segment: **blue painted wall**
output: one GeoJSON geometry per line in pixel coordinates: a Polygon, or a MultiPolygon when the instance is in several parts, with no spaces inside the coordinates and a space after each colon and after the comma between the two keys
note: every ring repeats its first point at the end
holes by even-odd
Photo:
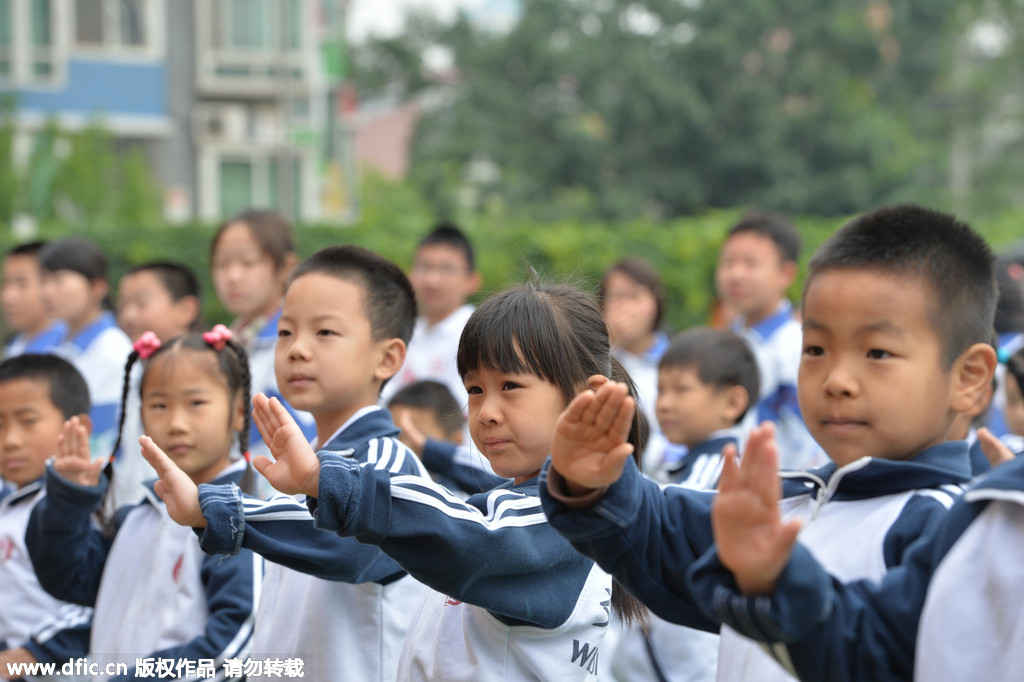
{"type": "Polygon", "coordinates": [[[77,112],[89,114],[152,116],[164,116],[168,114],[166,68],[163,64],[126,62],[95,59],[70,58],[67,64],[66,80],[60,88],[18,89],[18,109],[46,112],[77,112]]]}

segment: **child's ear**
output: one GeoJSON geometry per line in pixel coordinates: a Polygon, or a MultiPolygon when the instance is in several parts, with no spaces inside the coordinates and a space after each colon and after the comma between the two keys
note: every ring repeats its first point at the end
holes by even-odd
{"type": "Polygon", "coordinates": [[[90,280],[90,287],[96,299],[97,300],[101,301],[108,296],[110,289],[109,284],[105,279],[99,278],[90,280]]]}
{"type": "Polygon", "coordinates": [[[82,425],[85,428],[87,435],[91,436],[93,432],[93,423],[89,414],[84,413],[76,415],[79,418],[82,425]]]}
{"type": "Polygon", "coordinates": [[[954,362],[952,372],[950,407],[957,412],[966,412],[972,409],[989,389],[997,363],[996,350],[988,343],[975,343],[962,353],[954,362]]]}
{"type": "Polygon", "coordinates": [[[383,381],[392,377],[398,372],[404,363],[406,355],[406,346],[405,342],[398,338],[390,338],[381,342],[379,355],[377,365],[374,372],[374,377],[379,380],[383,381]]]}
{"type": "Polygon", "coordinates": [[[735,385],[722,389],[725,393],[724,416],[730,423],[734,423],[738,420],[740,415],[746,411],[749,405],[749,396],[747,391],[743,386],[735,385]]]}
{"type": "Polygon", "coordinates": [[[184,296],[173,303],[172,308],[177,318],[175,321],[177,326],[188,329],[199,316],[201,305],[199,299],[193,295],[184,296]]]}

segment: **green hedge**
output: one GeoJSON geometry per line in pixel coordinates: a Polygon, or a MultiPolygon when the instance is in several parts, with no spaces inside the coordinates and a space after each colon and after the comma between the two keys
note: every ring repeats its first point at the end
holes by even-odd
{"type": "MultiPolygon", "coordinates": [[[[478,299],[522,279],[530,265],[543,275],[572,279],[593,289],[603,270],[622,256],[633,254],[647,258],[659,268],[667,287],[669,303],[668,325],[675,330],[707,322],[713,299],[713,268],[723,235],[741,213],[737,211],[715,211],[701,216],[664,222],[645,220],[616,224],[570,221],[541,224],[522,222],[498,214],[459,221],[475,243],[484,284],[478,299]]],[[[407,189],[377,182],[366,188],[362,218],[354,225],[302,225],[295,230],[301,256],[333,243],[353,243],[372,249],[408,267],[417,242],[434,220],[423,204],[407,189]]],[[[193,266],[204,287],[204,311],[209,323],[228,321],[228,315],[216,300],[209,276],[209,245],[215,226],[204,224],[131,229],[108,226],[78,227],[75,232],[96,240],[109,256],[114,281],[129,266],[156,259],[174,259],[193,266]]],[[[975,222],[975,227],[998,248],[1024,236],[1024,211],[1015,211],[975,222]]],[[[805,238],[804,259],[844,221],[800,216],[794,220],[805,238]]],[[[56,237],[71,233],[67,226],[51,225],[41,230],[43,237],[56,237]]],[[[15,242],[8,230],[0,238],[5,249],[15,242]]],[[[794,298],[799,291],[799,280],[793,287],[794,298]]]]}

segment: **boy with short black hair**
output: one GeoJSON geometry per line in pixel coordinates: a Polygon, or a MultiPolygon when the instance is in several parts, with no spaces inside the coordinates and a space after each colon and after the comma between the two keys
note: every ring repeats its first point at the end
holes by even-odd
{"type": "MultiPolygon", "coordinates": [[[[164,481],[160,491],[174,520],[201,529],[200,545],[208,554],[234,554],[243,546],[269,559],[263,594],[255,620],[252,657],[296,655],[305,660],[304,674],[311,679],[393,680],[405,632],[423,587],[376,547],[316,529],[306,505],[281,494],[267,501],[243,497],[237,487],[202,484],[198,489],[162,452],[144,449],[144,455],[164,481]]],[[[294,269],[287,283],[278,329],[274,367],[280,392],[294,408],[312,413],[321,449],[340,452],[362,466],[401,475],[428,476],[415,454],[400,442],[389,412],[378,405],[381,387],[401,368],[416,312],[413,290],[403,272],[387,259],[359,246],[333,246],[313,254],[294,269]]],[[[258,394],[253,402],[267,401],[266,395],[258,394]]]]}
{"type": "Polygon", "coordinates": [[[765,420],[776,422],[784,468],[799,469],[824,463],[821,448],[813,441],[802,421],[796,390],[801,348],[801,323],[786,295],[796,276],[801,240],[796,228],[785,216],[763,211],[750,211],[729,230],[721,249],[715,275],[718,292],[724,304],[738,314],[730,327],[746,339],[754,350],[760,371],[760,394],[757,399],[757,410],[751,410],[746,423],[748,429],[765,420]]]}
{"type": "MultiPolygon", "coordinates": [[[[800,403],[809,426],[834,463],[811,472],[781,472],[783,497],[777,508],[792,539],[801,520],[802,538],[818,560],[842,580],[879,579],[888,569],[903,564],[909,547],[942,516],[971,476],[966,442],[945,440],[956,413],[969,410],[989,386],[997,359],[989,342],[996,296],[991,252],[983,240],[955,217],[913,206],[878,209],[848,223],[823,245],[811,262],[803,298],[804,350],[800,373],[800,403]]],[[[695,601],[708,595],[689,590],[686,573],[712,545],[711,495],[643,480],[627,462],[604,454],[622,440],[623,417],[633,410],[620,386],[609,385],[581,395],[562,415],[552,445],[552,456],[543,497],[550,521],[579,549],[615,575],[659,616],[688,625],[704,620],[695,601]]],[[[756,646],[730,629],[723,627],[719,679],[788,679],[786,672],[756,646]]],[[[770,424],[753,431],[746,451],[775,450],[770,424]]]]}
{"type": "Polygon", "coordinates": [[[415,381],[424,380],[436,380],[445,384],[462,406],[466,405],[467,398],[464,386],[455,364],[456,351],[463,327],[475,308],[467,300],[479,289],[481,278],[475,267],[475,253],[467,236],[453,223],[441,222],[422,238],[416,249],[409,275],[419,309],[419,313],[403,367],[383,393],[382,401],[385,405],[399,388],[415,381]]]}
{"type": "Polygon", "coordinates": [[[38,255],[47,242],[34,241],[18,245],[9,250],[4,259],[2,290],[0,294],[3,310],[4,322],[8,332],[14,332],[4,351],[4,357],[11,357],[25,353],[47,353],[55,349],[66,335],[66,325],[61,321],[55,320],[47,311],[42,294],[42,275],[38,255]]]}
{"type": "Polygon", "coordinates": [[[5,679],[10,673],[6,664],[31,663],[61,663],[88,654],[92,609],[67,604],[50,596],[39,583],[28,555],[24,539],[31,512],[45,494],[43,480],[47,458],[55,453],[65,420],[77,415],[89,428],[90,392],[79,372],[68,362],[56,356],[28,353],[0,362],[0,475],[17,488],[0,501],[0,607],[0,673],[5,679]]]}

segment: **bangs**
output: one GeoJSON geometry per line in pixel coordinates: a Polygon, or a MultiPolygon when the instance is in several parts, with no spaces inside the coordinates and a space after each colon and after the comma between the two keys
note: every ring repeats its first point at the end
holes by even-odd
{"type": "Polygon", "coordinates": [[[545,295],[532,288],[525,287],[504,292],[482,304],[468,320],[461,337],[457,357],[457,367],[460,377],[478,369],[489,369],[507,373],[532,374],[560,386],[558,367],[569,368],[566,344],[552,342],[552,332],[562,326],[560,320],[554,315],[545,295]]]}

